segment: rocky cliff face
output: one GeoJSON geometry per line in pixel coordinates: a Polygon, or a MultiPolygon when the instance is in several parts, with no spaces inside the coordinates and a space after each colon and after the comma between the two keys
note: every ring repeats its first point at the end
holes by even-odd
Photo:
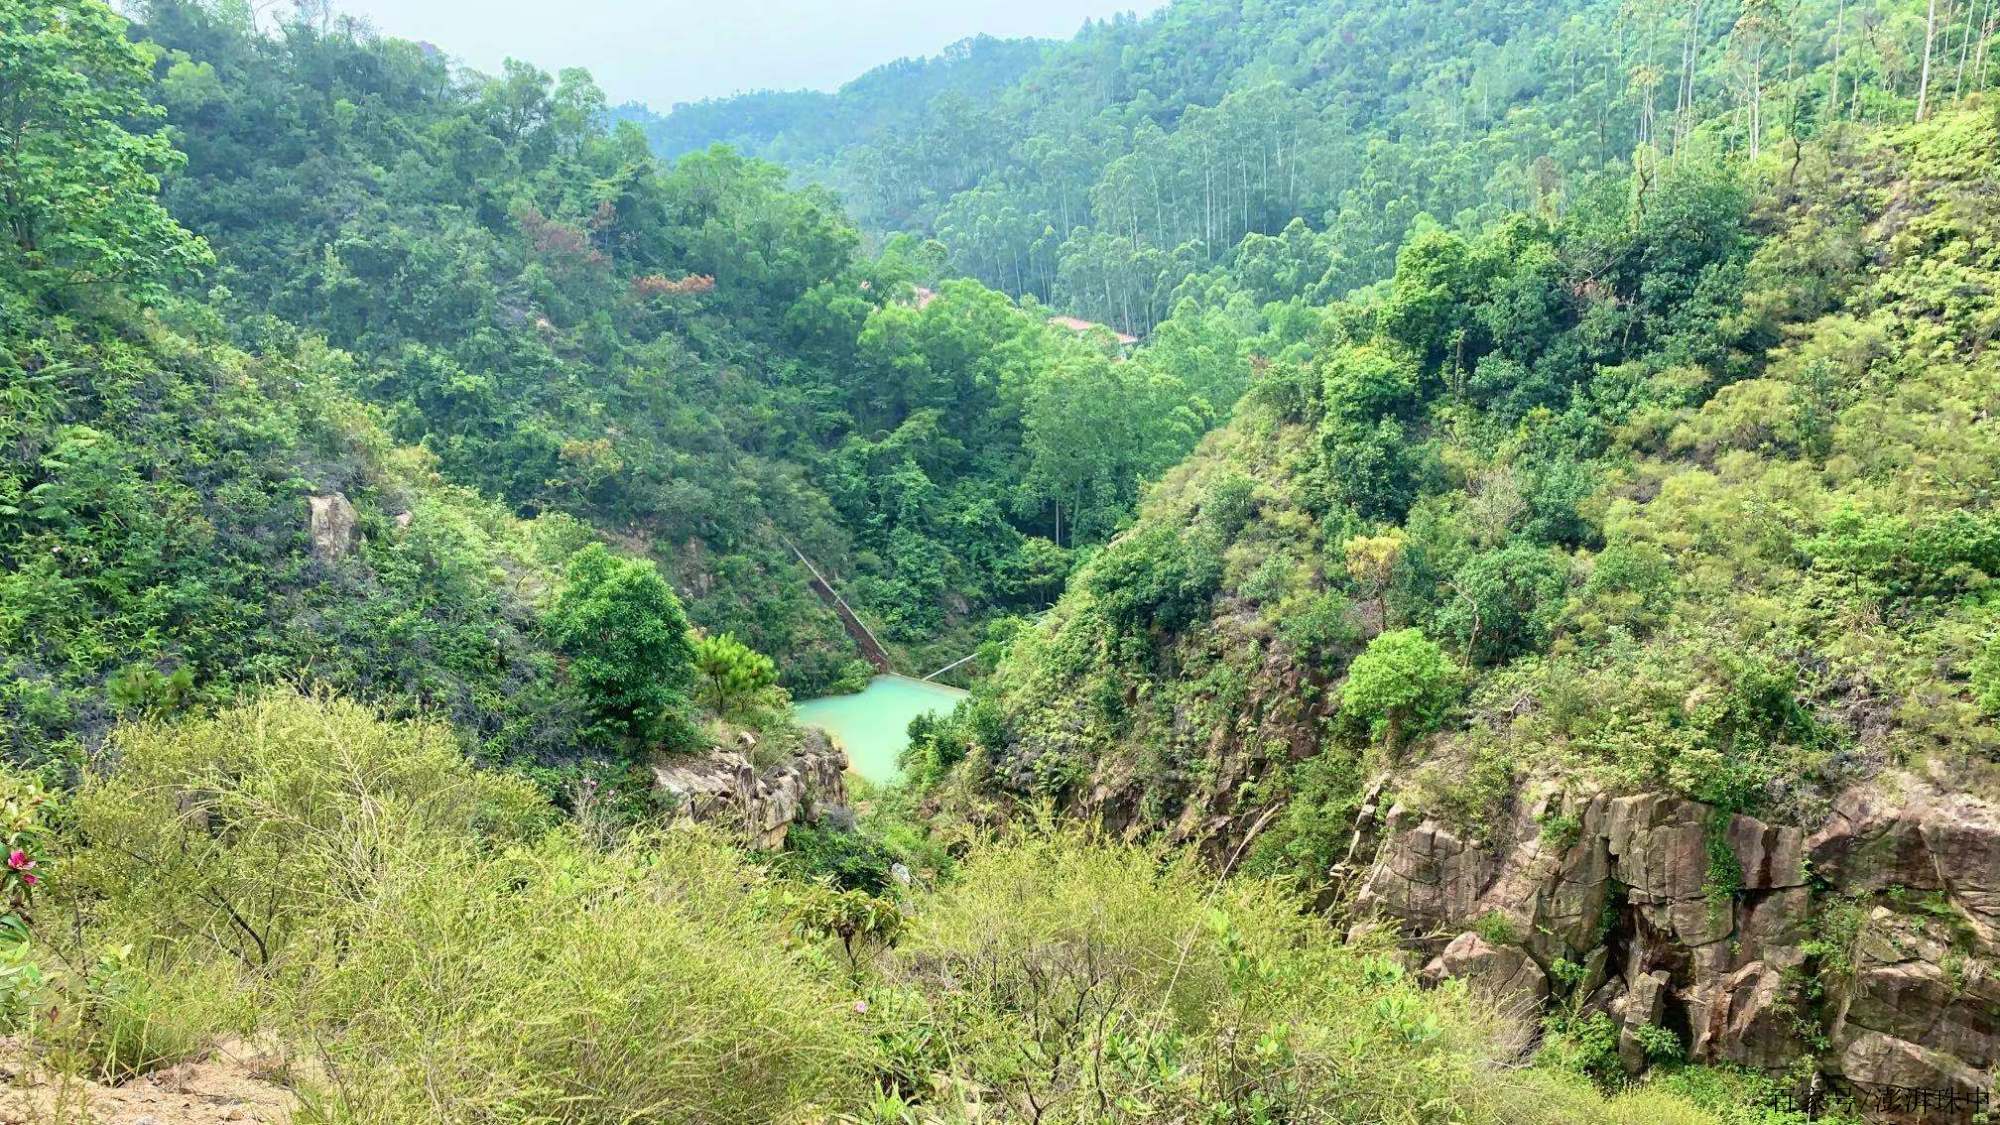
{"type": "Polygon", "coordinates": [[[848,763],[844,753],[815,728],[807,728],[799,752],[759,773],[747,755],[755,743],[746,744],[740,752],[717,748],[705,755],[655,766],[655,785],[677,798],[680,815],[690,820],[716,824],[740,833],[754,847],[768,850],[782,846],[792,823],[815,820],[826,810],[843,807],[848,803],[844,776],[848,763]]]}
{"type": "Polygon", "coordinates": [[[1562,1002],[1579,1014],[1606,1012],[1620,1029],[1620,1057],[1636,1072],[1646,1061],[1639,1030],[1649,1025],[1674,1031],[1692,1060],[1774,1069],[1812,1052],[1827,1070],[1856,1082],[1967,1091],[1992,1088],[2000,1050],[2000,808],[1906,783],[1900,792],[1879,781],[1844,793],[1819,831],[1771,824],[1671,796],[1562,796],[1550,786],[1524,800],[1496,843],[1476,847],[1442,824],[1397,806],[1362,828],[1359,852],[1375,857],[1354,873],[1357,906],[1401,927],[1432,980],[1458,977],[1524,1011],[1562,1002]]]}

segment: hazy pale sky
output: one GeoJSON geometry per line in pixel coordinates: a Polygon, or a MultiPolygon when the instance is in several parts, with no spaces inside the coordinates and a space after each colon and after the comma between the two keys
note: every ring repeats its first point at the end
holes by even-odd
{"type": "Polygon", "coordinates": [[[588,68],[613,103],[638,99],[663,112],[676,102],[758,89],[833,88],[875,66],[902,57],[934,54],[951,42],[977,34],[1068,38],[1088,19],[1159,8],[1164,0],[614,0],[335,0],[336,10],[365,18],[381,33],[429,42],[476,69],[495,73],[504,57],[520,58],[552,72],[568,65],[588,68]]]}

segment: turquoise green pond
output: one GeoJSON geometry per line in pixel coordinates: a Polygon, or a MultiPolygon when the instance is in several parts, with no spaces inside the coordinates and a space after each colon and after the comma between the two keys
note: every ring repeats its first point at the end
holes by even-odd
{"type": "Polygon", "coordinates": [[[899,777],[898,758],[908,743],[907,728],[910,720],[924,713],[949,713],[967,693],[960,689],[895,675],[875,676],[863,692],[804,701],[795,706],[800,723],[823,728],[847,753],[852,770],[872,782],[887,783],[899,777]]]}

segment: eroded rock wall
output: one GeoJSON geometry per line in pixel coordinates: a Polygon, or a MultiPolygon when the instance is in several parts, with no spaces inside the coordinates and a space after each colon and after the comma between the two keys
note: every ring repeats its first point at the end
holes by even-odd
{"type": "Polygon", "coordinates": [[[1609,1014],[1621,1028],[1621,1056],[1636,1070],[1646,1057],[1634,1033],[1649,1023],[1675,1031],[1692,1060],[1777,1069],[1810,1052],[1830,1071],[1859,1082],[1942,1089],[1991,1089],[2000,1052],[2000,810],[1965,796],[1940,794],[1906,779],[1900,791],[1881,781],[1841,795],[1828,822],[1816,832],[1727,813],[1671,795],[1563,796],[1551,786],[1529,796],[1491,842],[1481,845],[1406,808],[1391,808],[1371,833],[1372,863],[1356,873],[1361,911],[1392,918],[1426,962],[1430,978],[1463,977],[1515,1005],[1566,1002],[1609,1014]]]}
{"type": "Polygon", "coordinates": [[[755,746],[746,744],[740,751],[715,748],[707,754],[678,759],[654,767],[655,785],[676,798],[679,814],[688,820],[717,824],[741,833],[750,846],[767,850],[782,846],[792,823],[814,821],[824,810],[846,807],[846,755],[817,728],[806,728],[800,751],[759,773],[748,756],[755,746]]]}

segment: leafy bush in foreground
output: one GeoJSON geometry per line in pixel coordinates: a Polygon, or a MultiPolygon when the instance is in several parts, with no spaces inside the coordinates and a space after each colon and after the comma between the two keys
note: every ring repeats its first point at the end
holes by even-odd
{"type": "Polygon", "coordinates": [[[1079,831],[1031,832],[975,850],[960,880],[923,904],[885,974],[897,985],[898,1011],[934,1036],[918,1043],[906,1027],[892,1041],[896,1066],[938,1070],[925,1084],[959,1092],[944,1120],[986,1119],[1060,1121],[1146,1120],[1242,1122],[1695,1122],[1707,1118],[1672,1099],[1611,1100],[1554,1073],[1512,1065],[1500,1021],[1457,989],[1423,992],[1386,942],[1347,943],[1275,880],[1219,880],[1193,856],[1096,840],[1079,831]]]}

